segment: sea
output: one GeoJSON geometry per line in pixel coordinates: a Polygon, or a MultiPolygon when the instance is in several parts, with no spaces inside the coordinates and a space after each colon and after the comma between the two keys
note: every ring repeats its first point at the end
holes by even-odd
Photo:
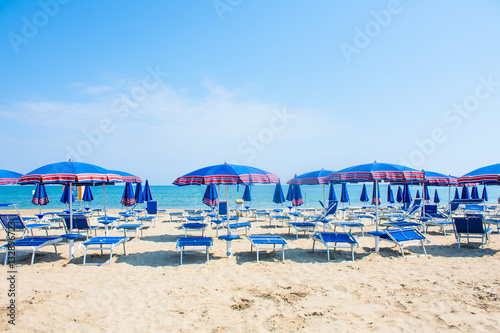
{"type": "MultiPolygon", "coordinates": [[[[206,186],[184,186],[180,187],[172,185],[150,185],[153,198],[157,202],[160,209],[204,209],[209,208],[202,201],[206,186]]],[[[31,203],[35,189],[35,185],[5,185],[0,187],[0,203],[15,203],[19,209],[36,209],[41,208],[31,203]]],[[[247,207],[259,209],[274,208],[285,208],[291,205],[289,201],[279,205],[272,202],[275,189],[275,185],[252,185],[251,190],[252,201],[243,203],[247,207]]],[[[304,201],[303,208],[320,208],[320,200],[328,199],[329,186],[317,185],[302,185],[301,190],[304,201]]],[[[68,207],[60,201],[63,189],[63,185],[45,185],[50,202],[42,207],[42,211],[64,209],[68,207]]],[[[120,203],[125,187],[121,184],[112,186],[105,186],[106,200],[106,208],[111,209],[121,209],[125,208],[120,203]]],[[[77,200],[72,206],[76,208],[81,207],[104,208],[104,186],[95,186],[91,188],[94,200],[88,204],[77,200]]],[[[340,206],[363,206],[366,205],[359,200],[363,184],[346,184],[351,202],[345,203],[340,203],[340,206]]],[[[446,205],[449,201],[449,196],[454,197],[455,187],[428,187],[432,203],[435,190],[437,190],[441,205],[446,205]]],[[[245,187],[240,185],[228,186],[230,208],[236,207],[235,199],[242,199],[245,187]]],[[[487,186],[488,203],[496,204],[500,194],[500,186],[487,186]]],[[[380,197],[383,205],[390,205],[387,201],[387,184],[381,183],[380,188],[380,197]]],[[[220,185],[219,190],[219,200],[226,201],[226,186],[220,185]]],[[[422,194],[422,186],[409,186],[413,198],[418,190],[422,194]]],[[[367,183],[366,187],[370,199],[372,195],[373,185],[367,183]]],[[[340,185],[335,185],[336,198],[340,199],[340,185]]],[[[288,185],[284,184],[282,187],[285,197],[288,190],[288,185]]],[[[391,185],[395,198],[397,191],[397,186],[391,185]]],[[[483,186],[479,186],[479,195],[483,194],[483,186]]],[[[461,188],[458,189],[461,194],[461,188]]]]}

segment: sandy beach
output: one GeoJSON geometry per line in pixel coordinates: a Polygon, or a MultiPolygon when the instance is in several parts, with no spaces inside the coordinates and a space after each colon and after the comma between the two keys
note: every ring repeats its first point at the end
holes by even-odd
{"type": "MultiPolygon", "coordinates": [[[[126,244],[127,255],[118,247],[112,265],[83,267],[83,250],[77,248],[75,260],[69,260],[67,244],[58,246],[58,256],[51,247],[36,256],[34,265],[30,266],[27,258],[18,261],[16,277],[16,311],[15,326],[8,323],[7,309],[10,299],[8,295],[7,266],[3,270],[0,299],[2,309],[0,331],[35,332],[90,332],[113,331],[136,332],[283,332],[296,331],[319,332],[434,332],[439,331],[476,332],[499,331],[500,297],[499,252],[500,236],[495,232],[482,252],[475,244],[457,249],[454,234],[443,236],[435,227],[426,235],[431,242],[426,245],[428,256],[402,258],[398,249],[382,241],[380,254],[374,253],[374,238],[356,236],[361,246],[355,250],[355,262],[327,262],[324,246],[317,244],[317,251],[311,252],[312,240],[305,236],[287,235],[288,228],[270,227],[264,222],[253,223],[252,234],[278,234],[284,236],[290,246],[285,252],[285,262],[281,263],[281,251],[263,253],[258,264],[254,253],[250,253],[250,242],[246,237],[233,243],[234,258],[226,258],[226,243],[215,239],[208,266],[204,264],[205,257],[203,253],[185,255],[183,267],[179,265],[180,253],[175,250],[176,240],[185,233],[179,223],[170,223],[167,216],[161,216],[155,228],[144,231],[144,237],[126,244]]],[[[345,248],[332,253],[332,259],[348,260],[351,254],[345,248]]],[[[94,255],[88,261],[97,263],[102,257],[94,255]]],[[[422,248],[410,247],[409,252],[420,253],[422,248]]],[[[215,237],[215,230],[208,230],[207,236],[215,237]]],[[[50,230],[51,234],[60,235],[62,230],[50,230]]],[[[30,215],[35,211],[22,211],[23,215],[30,215]]]]}

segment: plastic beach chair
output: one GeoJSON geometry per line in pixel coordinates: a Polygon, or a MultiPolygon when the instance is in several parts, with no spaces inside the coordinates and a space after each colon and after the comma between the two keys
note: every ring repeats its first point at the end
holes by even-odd
{"type": "Polygon", "coordinates": [[[122,244],[123,244],[124,255],[126,255],[125,244],[129,239],[128,237],[94,237],[81,243],[79,247],[84,247],[84,256],[83,265],[101,265],[105,263],[87,263],[86,260],[87,250],[97,250],[101,251],[101,255],[103,255],[103,251],[109,251],[110,253],[109,261],[108,265],[111,265],[112,261],[113,253],[114,248],[122,244]]]}
{"type": "Polygon", "coordinates": [[[481,249],[485,248],[484,247],[484,243],[489,241],[489,235],[493,230],[490,228],[486,228],[484,219],[481,217],[453,217],[453,223],[455,235],[458,241],[458,248],[460,248],[461,242],[462,237],[466,237],[469,243],[471,238],[476,238],[481,239],[481,249]]]}
{"type": "Polygon", "coordinates": [[[354,262],[354,246],[360,247],[357,241],[352,235],[351,233],[333,232],[316,232],[313,236],[313,244],[312,251],[314,251],[316,241],[321,242],[327,249],[327,258],[330,262],[330,248],[336,249],[337,248],[351,248],[351,257],[354,262]],[[345,245],[337,245],[340,243],[347,244],[345,245]]]}
{"type": "Polygon", "coordinates": [[[390,242],[396,245],[400,248],[401,254],[405,258],[404,249],[406,247],[416,245],[421,245],[425,256],[427,256],[424,241],[429,242],[429,241],[421,232],[414,228],[402,228],[400,229],[388,229],[384,231],[379,231],[367,232],[373,236],[378,237],[382,240],[390,242]]]}
{"type": "Polygon", "coordinates": [[[257,258],[257,262],[259,262],[259,250],[267,250],[269,249],[275,251],[277,246],[281,245],[282,251],[282,260],[284,263],[285,257],[284,251],[288,244],[284,238],[280,236],[268,235],[256,235],[252,236],[247,236],[251,243],[251,252],[253,252],[253,248],[255,245],[257,258]],[[272,247],[269,246],[272,245],[272,247]]]}
{"type": "Polygon", "coordinates": [[[209,250],[213,245],[213,241],[212,237],[182,237],[177,240],[176,249],[181,252],[180,255],[180,265],[183,265],[183,254],[187,252],[186,247],[190,248],[190,251],[206,251],[207,260],[206,263],[208,266],[209,262],[209,250]]]}
{"type": "Polygon", "coordinates": [[[64,240],[60,237],[30,237],[26,238],[15,240],[0,247],[1,250],[6,252],[5,256],[4,265],[6,265],[10,258],[15,258],[15,253],[14,256],[10,256],[11,251],[18,252],[32,252],[31,265],[33,265],[36,252],[41,248],[46,246],[53,245],[56,255],[57,253],[57,249],[56,245],[64,240]]]}
{"type": "Polygon", "coordinates": [[[33,229],[41,229],[45,230],[47,237],[48,235],[48,230],[51,226],[51,224],[26,224],[20,214],[0,214],[0,221],[3,227],[6,232],[6,242],[9,236],[9,233],[22,232],[22,238],[24,238],[27,231],[29,231],[33,237],[33,229]]]}

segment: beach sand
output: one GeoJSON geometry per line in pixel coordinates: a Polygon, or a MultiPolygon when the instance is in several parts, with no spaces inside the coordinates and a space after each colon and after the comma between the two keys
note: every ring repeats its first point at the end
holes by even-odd
{"type": "MultiPolygon", "coordinates": [[[[234,258],[225,257],[226,243],[215,239],[208,266],[204,265],[205,253],[185,254],[183,267],[179,265],[180,253],[175,250],[176,239],[185,234],[179,223],[167,222],[167,216],[161,216],[156,227],[145,231],[143,238],[126,244],[127,256],[119,246],[111,265],[82,267],[83,250],[77,248],[76,259],[69,261],[68,245],[58,246],[58,256],[51,247],[36,256],[34,265],[30,267],[28,258],[18,261],[17,271],[15,327],[9,324],[6,307],[9,303],[7,273],[8,268],[4,266],[0,286],[0,331],[37,332],[91,332],[112,331],[135,332],[286,332],[295,331],[318,332],[434,332],[438,331],[483,332],[499,331],[500,309],[500,237],[495,230],[490,243],[481,251],[474,245],[457,249],[454,234],[443,236],[434,228],[427,235],[431,242],[426,245],[428,256],[402,258],[398,249],[382,241],[380,254],[373,253],[374,239],[370,237],[357,237],[362,247],[355,249],[355,262],[327,262],[325,248],[317,243],[317,251],[311,252],[312,240],[302,235],[297,241],[294,234],[288,235],[288,228],[270,227],[264,222],[253,223],[252,234],[279,234],[286,238],[290,246],[285,253],[286,261],[281,263],[281,251],[262,254],[257,264],[255,253],[250,253],[250,241],[245,238],[233,242],[234,258]]],[[[346,260],[350,258],[350,251],[343,249],[332,253],[332,259],[346,260]]],[[[90,263],[104,258],[96,255],[89,258],[90,263]]],[[[409,252],[420,253],[422,248],[411,247],[409,252]]],[[[209,230],[207,236],[215,236],[215,230],[209,230]]],[[[34,214],[26,210],[23,215],[34,214]]],[[[62,231],[50,231],[55,235],[62,231]]]]}

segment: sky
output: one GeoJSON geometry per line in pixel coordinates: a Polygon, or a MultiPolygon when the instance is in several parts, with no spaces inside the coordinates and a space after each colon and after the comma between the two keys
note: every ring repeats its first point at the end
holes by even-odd
{"type": "Polygon", "coordinates": [[[169,185],[178,177],[199,168],[226,162],[257,167],[278,175],[284,183],[295,175],[323,168],[336,171],[350,166],[378,161],[459,176],[482,166],[498,163],[498,129],[500,100],[500,2],[493,0],[358,0],[266,1],[262,0],[118,1],[41,0],[37,1],[1,1],[0,7],[0,152],[3,157],[0,168],[25,173],[43,165],[71,159],[135,174],[155,185],[169,185]]]}

